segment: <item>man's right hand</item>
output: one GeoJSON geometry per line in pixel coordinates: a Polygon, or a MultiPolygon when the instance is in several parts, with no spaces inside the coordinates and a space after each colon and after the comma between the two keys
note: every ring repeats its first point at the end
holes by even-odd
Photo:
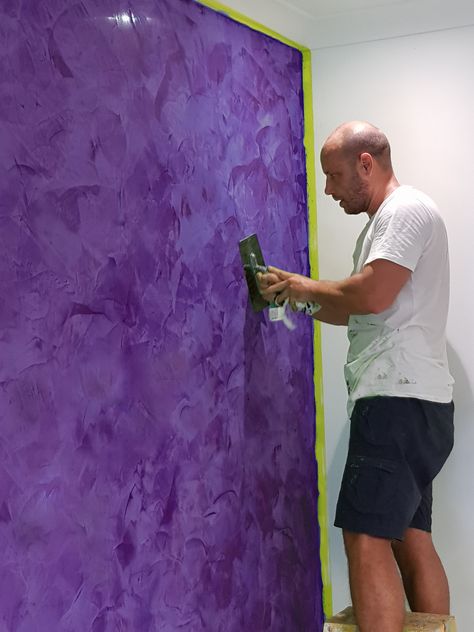
{"type": "Polygon", "coordinates": [[[275,296],[269,296],[265,294],[268,288],[278,283],[282,280],[276,273],[272,272],[268,272],[264,273],[258,272],[256,276],[260,293],[267,301],[272,302],[275,296]]]}

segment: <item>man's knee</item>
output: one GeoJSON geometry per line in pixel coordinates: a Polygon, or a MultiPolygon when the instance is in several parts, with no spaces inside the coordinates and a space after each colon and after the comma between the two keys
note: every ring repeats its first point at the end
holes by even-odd
{"type": "Polygon", "coordinates": [[[377,537],[362,533],[357,533],[345,530],[343,530],[343,538],[347,556],[349,557],[355,554],[361,555],[368,554],[372,554],[377,550],[390,549],[391,544],[391,540],[389,539],[377,537]]]}
{"type": "Polygon", "coordinates": [[[419,559],[429,559],[432,555],[437,555],[432,538],[431,533],[414,528],[408,528],[405,533],[404,541],[393,540],[392,544],[392,548],[398,561],[406,565],[416,565],[419,559]]]}

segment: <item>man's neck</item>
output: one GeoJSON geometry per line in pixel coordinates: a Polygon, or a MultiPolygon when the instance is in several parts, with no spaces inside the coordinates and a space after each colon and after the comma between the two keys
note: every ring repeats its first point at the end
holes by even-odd
{"type": "Polygon", "coordinates": [[[367,213],[371,218],[375,214],[385,199],[387,199],[400,184],[393,174],[389,179],[381,183],[381,186],[377,189],[376,189],[372,197],[367,213]]]}

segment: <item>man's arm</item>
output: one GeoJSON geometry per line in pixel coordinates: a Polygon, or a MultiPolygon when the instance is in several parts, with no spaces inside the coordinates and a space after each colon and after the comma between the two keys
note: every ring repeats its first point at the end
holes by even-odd
{"type": "MultiPolygon", "coordinates": [[[[300,275],[292,275],[284,271],[272,267],[270,271],[264,274],[258,272],[257,276],[260,292],[264,298],[270,302],[274,302],[275,298],[275,293],[271,294],[270,291],[271,287],[283,280],[285,275],[295,276],[299,276],[306,281],[312,281],[307,277],[303,277],[300,275]]],[[[347,326],[350,314],[345,310],[335,309],[328,306],[324,307],[321,306],[319,310],[311,316],[316,320],[333,325],[343,325],[347,326]]]]}
{"type": "Polygon", "coordinates": [[[329,324],[336,325],[347,326],[350,314],[344,310],[337,310],[327,307],[321,307],[312,317],[316,320],[329,324]]]}
{"type": "Polygon", "coordinates": [[[286,298],[295,302],[315,302],[321,305],[322,309],[314,316],[319,320],[336,324],[343,324],[338,322],[341,315],[379,313],[389,308],[392,304],[402,288],[410,277],[411,273],[409,269],[384,259],[378,259],[368,264],[358,273],[341,281],[317,281],[301,275],[294,274],[271,267],[268,275],[262,274],[259,278],[261,293],[267,300],[272,301],[278,294],[278,302],[282,303],[286,298]],[[281,280],[275,283],[275,277],[281,280]],[[326,315],[322,310],[328,310],[326,315]]]}

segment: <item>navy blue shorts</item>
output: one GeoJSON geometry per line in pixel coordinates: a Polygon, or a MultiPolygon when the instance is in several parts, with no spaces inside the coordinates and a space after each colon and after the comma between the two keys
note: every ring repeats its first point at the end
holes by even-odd
{"type": "Polygon", "coordinates": [[[431,532],[432,481],[441,469],[453,447],[454,429],[454,403],[439,403],[413,398],[378,396],[358,400],[352,413],[348,455],[336,511],[335,525],[345,530],[390,539],[403,540],[406,529],[410,527],[431,532]]]}

